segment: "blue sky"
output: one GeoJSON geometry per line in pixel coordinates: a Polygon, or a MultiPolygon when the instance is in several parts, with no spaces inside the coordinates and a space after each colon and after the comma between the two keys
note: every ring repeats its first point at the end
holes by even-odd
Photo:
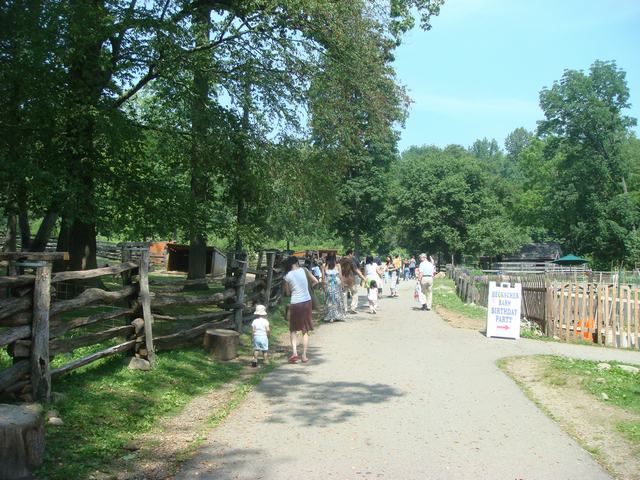
{"type": "Polygon", "coordinates": [[[399,81],[406,86],[413,101],[399,147],[401,152],[413,145],[434,145],[442,147],[454,143],[467,147],[480,137],[495,138],[502,147],[505,137],[518,126],[533,130],[543,115],[538,105],[539,91],[562,77],[564,69],[587,70],[595,60],[615,60],[619,68],[626,71],[632,107],[625,114],[640,119],[640,0],[446,0],[440,15],[432,20],[432,31],[424,32],[416,28],[407,34],[397,51],[395,65],[399,81]]]}

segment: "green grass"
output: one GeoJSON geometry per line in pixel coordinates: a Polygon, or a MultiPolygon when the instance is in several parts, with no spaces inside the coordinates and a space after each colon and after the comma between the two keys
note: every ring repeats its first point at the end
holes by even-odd
{"type": "Polygon", "coordinates": [[[0,351],[0,371],[4,370],[8,368],[12,365],[12,359],[7,352],[6,348],[1,348],[0,351]]]}
{"type": "Polygon", "coordinates": [[[440,306],[446,309],[471,318],[482,319],[486,319],[487,315],[487,309],[481,306],[466,304],[458,297],[455,291],[455,283],[450,279],[435,279],[433,287],[433,302],[435,306],[440,306]]]}
{"type": "Polygon", "coordinates": [[[116,356],[93,363],[54,382],[54,391],[62,393],[64,398],[52,406],[64,421],[64,425],[59,427],[47,426],[45,462],[38,474],[43,479],[57,479],[80,478],[91,472],[104,470],[115,460],[126,456],[123,446],[138,435],[146,432],[164,416],[176,413],[194,397],[200,395],[236,378],[240,372],[241,366],[237,364],[225,364],[212,362],[199,347],[158,353],[156,367],[150,372],[128,370],[124,356],[116,356]]]}
{"type": "MultiPolygon", "coordinates": [[[[107,472],[117,463],[127,462],[136,458],[138,454],[125,451],[122,446],[153,428],[166,416],[176,415],[192,399],[240,377],[242,365],[234,363],[217,363],[209,359],[200,347],[158,352],[155,370],[147,372],[133,371],[127,368],[127,356],[119,355],[99,360],[53,381],[53,391],[62,394],[62,399],[47,408],[57,411],[64,422],[64,426],[47,426],[45,463],[37,473],[38,478],[46,480],[85,478],[95,471],[107,472]]],[[[237,406],[250,390],[264,375],[277,366],[277,362],[272,362],[238,386],[229,403],[213,414],[189,450],[193,450],[204,437],[204,429],[217,424],[237,406]]],[[[57,355],[50,363],[53,369],[69,362],[123,341],[119,337],[100,344],[79,348],[70,353],[57,355]]],[[[289,329],[283,316],[284,304],[280,304],[268,317],[271,324],[271,352],[275,352],[275,340],[289,329]]],[[[181,276],[169,276],[151,273],[151,290],[161,292],[165,286],[179,286],[185,279],[181,276]]],[[[207,305],[166,307],[163,314],[180,315],[218,311],[218,307],[207,305]]],[[[201,322],[174,322],[157,320],[154,325],[154,335],[169,333],[192,326],[201,322]]],[[[125,320],[121,318],[73,330],[64,335],[69,338],[123,324],[125,320]]],[[[89,307],[60,315],[63,321],[97,313],[115,307],[89,307]]],[[[242,333],[239,351],[240,355],[252,356],[251,327],[245,326],[242,333]]],[[[104,277],[104,285],[111,290],[121,288],[121,279],[117,277],[104,277]]],[[[0,370],[11,366],[11,358],[4,349],[0,349],[0,370]]],[[[206,295],[224,290],[222,284],[210,284],[206,295]]],[[[201,295],[206,292],[179,292],[180,295],[201,295]]],[[[188,456],[190,451],[185,451],[181,455],[188,456]]]]}
{"type": "Polygon", "coordinates": [[[638,453],[640,453],[640,422],[621,422],[616,425],[617,430],[621,433],[633,444],[638,448],[638,453]]]}
{"type": "Polygon", "coordinates": [[[586,391],[599,398],[603,392],[610,398],[607,402],[640,415],[640,374],[633,374],[616,367],[620,362],[607,362],[613,367],[609,370],[598,370],[598,362],[578,360],[562,357],[551,357],[550,366],[554,372],[563,372],[578,375],[582,378],[582,384],[586,391]]]}
{"type": "MultiPolygon", "coordinates": [[[[599,362],[578,360],[562,357],[549,357],[549,369],[545,375],[546,381],[553,385],[565,385],[570,374],[580,377],[582,388],[599,401],[604,401],[601,394],[605,393],[609,399],[605,401],[630,413],[640,415],[640,374],[629,373],[617,367],[618,362],[607,362],[613,367],[609,370],[599,370],[597,366],[599,362]]],[[[620,432],[640,451],[640,422],[634,421],[617,423],[616,429],[620,432]]]]}
{"type": "MultiPolygon", "coordinates": [[[[190,400],[240,376],[241,366],[237,364],[215,363],[209,359],[200,347],[186,349],[158,352],[156,368],[149,372],[131,371],[126,366],[126,358],[120,355],[101,360],[71,373],[54,382],[53,390],[64,395],[63,399],[50,407],[57,410],[64,422],[63,427],[46,427],[46,457],[44,466],[38,472],[39,478],[52,480],[84,477],[93,471],[107,472],[114,461],[130,461],[137,455],[123,450],[125,444],[158,424],[164,416],[177,414],[190,400]]],[[[236,389],[230,402],[212,415],[194,443],[185,451],[180,453],[176,460],[187,458],[205,438],[204,429],[217,425],[237,406],[255,384],[278,364],[272,362],[236,389]]],[[[271,352],[275,350],[275,339],[288,330],[282,303],[268,316],[271,326],[271,352]]],[[[108,346],[109,342],[75,350],[72,354],[62,355],[54,359],[53,366],[63,364],[108,346]]],[[[246,325],[241,336],[239,355],[252,355],[251,328],[246,325]]]]}

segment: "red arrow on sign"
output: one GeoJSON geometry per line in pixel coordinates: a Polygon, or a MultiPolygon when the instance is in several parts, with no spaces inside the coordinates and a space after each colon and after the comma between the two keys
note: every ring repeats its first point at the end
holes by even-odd
{"type": "Polygon", "coordinates": [[[507,325],[503,325],[502,326],[498,326],[495,328],[501,329],[508,330],[511,328],[507,325]]]}

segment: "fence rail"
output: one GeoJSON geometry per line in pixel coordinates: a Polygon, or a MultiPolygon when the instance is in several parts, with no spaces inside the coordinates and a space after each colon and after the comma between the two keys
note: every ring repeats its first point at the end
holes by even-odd
{"type": "Polygon", "coordinates": [[[168,292],[150,293],[148,279],[150,256],[147,244],[129,244],[121,253],[122,263],[86,271],[69,271],[51,274],[51,262],[64,254],[52,253],[0,253],[0,260],[25,260],[21,266],[35,269],[34,274],[0,277],[0,287],[7,290],[11,296],[0,300],[0,347],[7,347],[13,364],[0,372],[0,395],[10,395],[27,400],[49,401],[52,379],[100,359],[117,354],[126,353],[148,361],[153,368],[156,350],[175,348],[201,340],[207,329],[220,326],[241,330],[244,323],[251,320],[254,304],[261,303],[274,307],[279,303],[283,272],[275,266],[281,263],[282,255],[276,250],[266,251],[267,265],[258,265],[251,280],[247,281],[248,263],[242,255],[236,255],[223,282],[225,287],[222,292],[192,296],[168,292]],[[94,283],[102,277],[119,277],[120,287],[114,290],[93,286],[88,289],[84,283],[73,298],[58,299],[60,287],[90,280],[94,283]],[[101,344],[105,347],[54,369],[48,364],[52,356],[72,352],[79,348],[101,344]],[[218,311],[178,315],[170,313],[170,307],[181,306],[214,306],[218,311]],[[154,334],[154,321],[162,322],[165,328],[161,335],[154,334]]]}
{"type": "Polygon", "coordinates": [[[562,272],[550,273],[508,274],[498,275],[492,272],[479,275],[471,275],[469,271],[460,268],[449,269],[448,274],[454,280],[457,294],[463,301],[487,307],[489,281],[516,283],[522,284],[522,316],[537,323],[545,334],[565,340],[579,339],[617,348],[631,348],[640,350],[639,340],[640,318],[640,286],[635,282],[636,273],[626,274],[622,272],[562,272]]]}

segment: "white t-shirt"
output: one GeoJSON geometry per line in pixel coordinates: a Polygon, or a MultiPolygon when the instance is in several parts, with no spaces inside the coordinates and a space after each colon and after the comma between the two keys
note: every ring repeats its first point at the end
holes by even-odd
{"type": "Polygon", "coordinates": [[[419,269],[423,276],[430,277],[432,277],[434,273],[435,269],[435,268],[434,264],[427,260],[425,260],[420,263],[419,268],[419,269]]]}
{"type": "Polygon", "coordinates": [[[375,301],[374,302],[378,300],[378,292],[377,288],[370,288],[368,294],[368,300],[373,301],[375,301]]]}
{"type": "Polygon", "coordinates": [[[254,336],[266,336],[269,328],[269,323],[266,317],[257,316],[252,323],[253,332],[254,336]]]}
{"type": "Polygon", "coordinates": [[[369,278],[370,277],[378,277],[377,269],[377,265],[375,264],[366,264],[364,268],[365,270],[365,276],[369,278]]]}
{"type": "Polygon", "coordinates": [[[287,281],[291,291],[291,299],[290,303],[293,304],[302,303],[311,300],[311,297],[309,293],[309,287],[304,268],[297,268],[299,269],[292,270],[285,275],[284,280],[287,281]]]}

